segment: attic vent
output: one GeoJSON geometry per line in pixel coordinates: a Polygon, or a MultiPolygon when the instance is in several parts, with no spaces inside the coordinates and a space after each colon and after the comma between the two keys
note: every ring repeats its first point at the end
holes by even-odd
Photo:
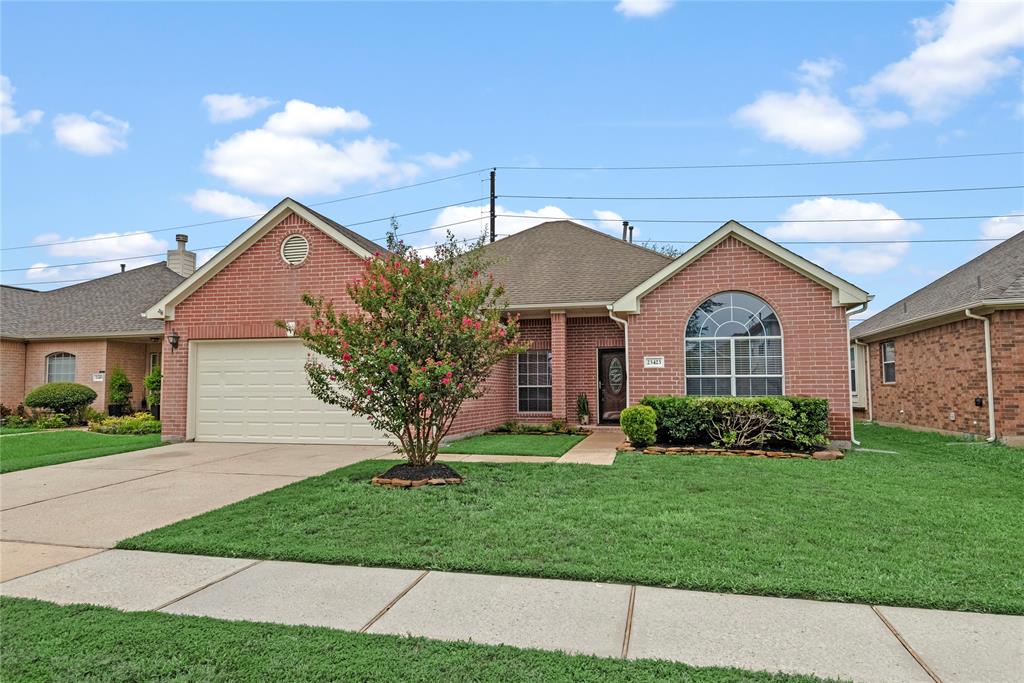
{"type": "Polygon", "coordinates": [[[299,265],[304,262],[308,254],[309,248],[307,240],[301,235],[295,234],[286,238],[282,244],[281,251],[283,260],[289,264],[295,266],[299,265]]]}

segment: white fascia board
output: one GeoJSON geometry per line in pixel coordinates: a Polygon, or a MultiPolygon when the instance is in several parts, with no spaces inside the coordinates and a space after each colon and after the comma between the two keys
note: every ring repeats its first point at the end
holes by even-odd
{"type": "Polygon", "coordinates": [[[871,298],[867,292],[831,273],[735,221],[729,221],[615,302],[612,306],[612,312],[638,313],[641,299],[687,266],[701,257],[731,235],[745,244],[797,272],[831,290],[833,306],[849,306],[867,302],[871,298]]]}
{"type": "Polygon", "coordinates": [[[273,208],[206,263],[145,312],[144,317],[152,319],[174,320],[174,306],[193,293],[272,229],[291,212],[296,214],[360,257],[365,258],[372,256],[370,252],[325,222],[301,204],[290,198],[286,198],[273,208]]]}

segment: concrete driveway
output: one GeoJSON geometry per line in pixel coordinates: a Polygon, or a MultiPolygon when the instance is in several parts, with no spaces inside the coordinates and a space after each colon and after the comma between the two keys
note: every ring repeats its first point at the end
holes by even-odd
{"type": "Polygon", "coordinates": [[[113,546],[121,540],[313,476],[366,459],[388,457],[392,451],[386,446],[365,446],[204,443],[184,443],[0,475],[0,582],[82,557],[113,546]]]}

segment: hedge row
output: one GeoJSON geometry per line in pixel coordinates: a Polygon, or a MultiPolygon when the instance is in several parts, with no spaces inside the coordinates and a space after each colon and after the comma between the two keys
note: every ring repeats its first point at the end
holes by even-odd
{"type": "Polygon", "coordinates": [[[655,442],[678,446],[701,445],[728,448],[765,447],[782,449],[811,450],[828,445],[828,403],[826,399],[799,397],[728,397],[649,396],[641,400],[641,405],[623,410],[621,424],[627,437],[635,446],[646,446],[655,442]],[[649,415],[645,409],[653,410],[654,434],[650,430],[649,415]]]}

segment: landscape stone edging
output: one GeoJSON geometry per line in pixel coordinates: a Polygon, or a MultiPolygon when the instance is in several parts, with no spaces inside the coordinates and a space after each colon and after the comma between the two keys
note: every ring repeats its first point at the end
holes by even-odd
{"type": "Polygon", "coordinates": [[[616,451],[620,453],[627,452],[645,454],[692,455],[727,455],[784,459],[788,458],[826,460],[835,460],[844,458],[843,452],[836,450],[822,450],[811,453],[782,451],[772,451],[756,449],[731,449],[704,447],[668,447],[652,446],[641,449],[635,448],[627,441],[616,447],[616,451]]]}
{"type": "Polygon", "coordinates": [[[376,486],[385,486],[397,488],[412,488],[427,485],[435,485],[460,484],[464,482],[464,478],[460,477],[448,478],[427,478],[415,480],[399,479],[395,478],[373,477],[370,482],[376,486]]]}

